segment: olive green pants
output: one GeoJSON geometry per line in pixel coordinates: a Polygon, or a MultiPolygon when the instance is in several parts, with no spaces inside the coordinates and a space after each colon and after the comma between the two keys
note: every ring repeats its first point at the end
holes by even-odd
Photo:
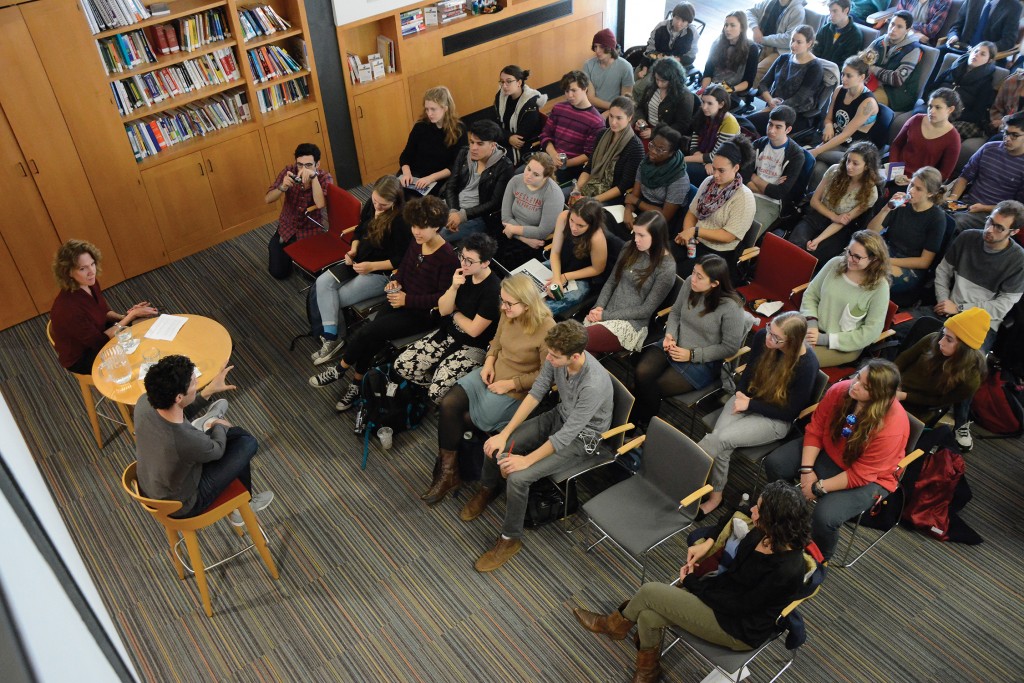
{"type": "Polygon", "coordinates": [[[859,357],[861,352],[857,351],[846,352],[833,349],[824,346],[814,345],[813,350],[818,359],[821,368],[835,367],[851,363],[859,357]]]}
{"type": "Polygon", "coordinates": [[[750,646],[734,638],[722,630],[712,610],[698,598],[687,590],[677,586],[654,582],[644,584],[629,602],[623,612],[625,618],[637,624],[641,650],[661,646],[661,629],[667,626],[677,626],[709,642],[738,651],[751,650],[750,646]]]}

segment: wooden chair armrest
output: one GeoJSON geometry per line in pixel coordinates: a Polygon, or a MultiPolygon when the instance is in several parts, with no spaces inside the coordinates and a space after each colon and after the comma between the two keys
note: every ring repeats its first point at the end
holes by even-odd
{"type": "Polygon", "coordinates": [[[890,329],[883,331],[875,341],[874,344],[877,344],[894,335],[895,335],[895,330],[890,328],[890,329]]]}
{"type": "Polygon", "coordinates": [[[994,59],[994,61],[998,61],[1012,56],[1018,53],[1019,49],[1019,45],[1009,49],[998,53],[994,59]]]}
{"type": "Polygon", "coordinates": [[[810,283],[804,283],[793,288],[790,293],[790,297],[792,297],[799,293],[803,292],[808,288],[810,283]]]}
{"type": "Polygon", "coordinates": [[[760,247],[750,247],[743,251],[743,252],[738,259],[737,262],[743,262],[748,261],[758,256],[760,252],[760,247]]]}
{"type": "MultiPolygon", "coordinates": [[[[867,16],[865,20],[868,24],[874,25],[880,22],[884,22],[896,12],[896,7],[892,7],[878,11],[867,16]]],[[[879,28],[876,25],[875,28],[879,28]]]]}
{"type": "Polygon", "coordinates": [[[308,214],[308,213],[315,211],[319,210],[319,206],[318,208],[315,204],[310,206],[304,211],[308,214]]]}
{"type": "Polygon", "coordinates": [[[612,437],[634,428],[635,425],[631,423],[626,423],[612,428],[602,433],[600,439],[605,440],[612,437]]]}
{"type": "Polygon", "coordinates": [[[655,317],[658,318],[667,316],[670,312],[671,310],[671,306],[670,306],[656,312],[655,317]]]}
{"type": "Polygon", "coordinates": [[[907,455],[898,463],[897,468],[898,470],[903,471],[911,464],[925,454],[923,450],[919,448],[907,455]]]}
{"type": "Polygon", "coordinates": [[[646,435],[641,435],[624,444],[619,449],[615,450],[617,455],[622,455],[640,446],[646,440],[646,435]]]}
{"type": "Polygon", "coordinates": [[[695,502],[704,496],[712,492],[713,488],[711,484],[706,484],[680,501],[679,507],[683,508],[688,506],[695,502]]]}
{"type": "Polygon", "coordinates": [[[358,226],[353,225],[341,231],[340,235],[344,235],[355,231],[355,230],[358,226]]]}
{"type": "Polygon", "coordinates": [[[733,355],[724,359],[724,362],[731,362],[736,360],[751,350],[749,346],[743,346],[733,355]]]}
{"type": "Polygon", "coordinates": [[[799,420],[803,419],[808,416],[814,413],[820,403],[816,403],[810,406],[809,406],[800,412],[797,418],[799,420]]]}
{"type": "Polygon", "coordinates": [[[733,374],[737,375],[741,375],[745,370],[746,366],[746,364],[744,364],[739,366],[735,369],[733,374]]]}

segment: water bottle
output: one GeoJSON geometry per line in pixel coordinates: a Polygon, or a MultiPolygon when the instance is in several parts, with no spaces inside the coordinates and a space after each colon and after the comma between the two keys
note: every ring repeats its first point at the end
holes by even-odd
{"type": "Polygon", "coordinates": [[[559,153],[558,156],[559,161],[562,168],[565,168],[567,163],[568,157],[566,153],[559,153]]]}
{"type": "Polygon", "coordinates": [[[749,493],[743,493],[740,502],[737,507],[737,511],[740,512],[749,517],[751,513],[751,508],[750,497],[749,493]]]}
{"type": "Polygon", "coordinates": [[[687,243],[687,254],[688,258],[692,259],[696,257],[697,246],[697,242],[696,238],[690,238],[687,243]]]}

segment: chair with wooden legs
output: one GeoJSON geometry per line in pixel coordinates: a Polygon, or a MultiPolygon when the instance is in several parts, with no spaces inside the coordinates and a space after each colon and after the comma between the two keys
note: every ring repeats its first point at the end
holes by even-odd
{"type": "MultiPolygon", "coordinates": [[[[132,461],[123,472],[122,481],[123,489],[164,527],[173,562],[180,579],[184,579],[186,570],[195,575],[202,603],[207,616],[212,616],[212,606],[208,591],[206,571],[222,564],[255,547],[261,556],[272,578],[278,580],[279,573],[267,545],[265,536],[249,504],[250,494],[237,478],[200,516],[179,519],[169,516],[181,509],[181,502],[147,498],[140,492],[136,473],[137,463],[132,461]],[[210,565],[204,565],[199,546],[196,532],[221,520],[237,510],[240,514],[251,537],[251,543],[233,554],[210,565]],[[187,546],[187,559],[181,555],[181,544],[187,546]]],[[[231,525],[239,537],[244,535],[242,528],[231,525]]]]}
{"type": "MultiPolygon", "coordinates": [[[[103,440],[99,422],[99,416],[115,423],[125,426],[133,441],[135,440],[134,426],[130,408],[126,405],[115,402],[123,422],[98,413],[97,404],[94,399],[92,387],[96,386],[91,375],[85,375],[71,372],[78,382],[83,401],[92,429],[97,448],[103,449],[103,440]]],[[[51,332],[51,322],[48,321],[46,331],[48,340],[53,347],[54,341],[51,332]]],[[[105,399],[101,396],[100,403],[105,399]]]]}

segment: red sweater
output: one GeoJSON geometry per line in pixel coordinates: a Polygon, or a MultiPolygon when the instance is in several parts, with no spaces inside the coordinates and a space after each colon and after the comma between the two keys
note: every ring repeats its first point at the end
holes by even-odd
{"type": "Polygon", "coordinates": [[[830,388],[815,412],[805,434],[804,445],[822,448],[837,465],[846,471],[848,478],[848,488],[855,488],[874,482],[891,492],[897,488],[895,473],[896,466],[904,456],[909,434],[909,421],[901,404],[894,400],[882,423],[882,427],[874,433],[860,457],[849,468],[842,462],[846,439],[833,440],[829,432],[829,427],[836,412],[841,409],[842,402],[848,394],[852,381],[847,380],[837,383],[830,388]]]}
{"type": "Polygon", "coordinates": [[[107,305],[98,282],[91,287],[91,296],[79,287],[72,292],[61,291],[56,298],[50,311],[51,323],[51,334],[61,365],[68,369],[88,353],[96,355],[110,338],[104,332],[110,324],[105,316],[112,309],[107,305]]]}
{"type": "Polygon", "coordinates": [[[904,172],[908,177],[921,167],[930,166],[937,168],[945,179],[949,179],[954,171],[959,155],[961,147],[960,135],[955,128],[951,128],[947,133],[933,140],[925,139],[920,131],[924,114],[914,114],[904,125],[890,146],[890,162],[902,162],[906,164],[904,172]]]}

